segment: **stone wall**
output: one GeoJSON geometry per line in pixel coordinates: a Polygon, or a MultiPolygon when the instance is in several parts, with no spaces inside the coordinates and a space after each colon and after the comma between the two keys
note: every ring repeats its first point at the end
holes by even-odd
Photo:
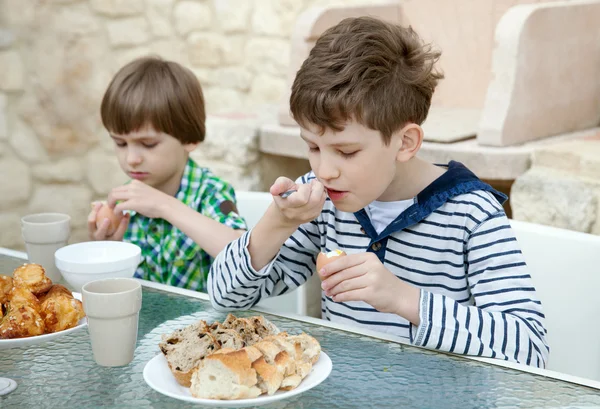
{"type": "Polygon", "coordinates": [[[135,57],[152,53],[182,63],[194,71],[203,85],[209,114],[238,112],[236,116],[213,116],[209,119],[207,140],[194,155],[202,165],[209,166],[240,189],[264,189],[261,170],[270,168],[262,165],[257,145],[256,125],[261,121],[263,105],[277,103],[283,92],[290,51],[290,35],[297,16],[307,7],[372,3],[365,0],[0,0],[0,176],[0,246],[21,249],[20,216],[33,212],[56,211],[72,215],[73,242],[87,239],[86,220],[90,201],[105,197],[108,191],[125,180],[113,154],[113,147],[99,120],[99,102],[107,84],[118,68],[135,57]]]}
{"type": "Polygon", "coordinates": [[[532,167],[512,184],[511,201],[514,219],[600,235],[600,134],[590,140],[559,144],[534,152],[532,159],[532,167]]]}

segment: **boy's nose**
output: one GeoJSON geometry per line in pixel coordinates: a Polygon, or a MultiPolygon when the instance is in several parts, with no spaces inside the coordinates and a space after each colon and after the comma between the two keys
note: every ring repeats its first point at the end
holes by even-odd
{"type": "Polygon", "coordinates": [[[129,151],[127,155],[127,161],[130,166],[137,165],[141,164],[142,160],[142,156],[136,152],[134,151],[129,151]]]}
{"type": "Polygon", "coordinates": [[[319,165],[318,170],[316,173],[319,179],[324,180],[329,180],[336,179],[339,175],[339,170],[334,164],[327,160],[322,160],[319,165]]]}

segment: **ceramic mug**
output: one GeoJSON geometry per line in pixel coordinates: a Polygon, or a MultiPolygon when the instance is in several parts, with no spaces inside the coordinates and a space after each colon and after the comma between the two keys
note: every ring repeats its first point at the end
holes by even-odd
{"type": "Polygon", "coordinates": [[[142,292],[140,283],[136,279],[124,278],[113,278],[94,281],[86,284],[82,288],[83,307],[87,316],[89,333],[91,342],[93,355],[97,364],[103,366],[126,366],[133,360],[137,339],[139,313],[142,303],[142,292]]]}
{"type": "Polygon", "coordinates": [[[54,282],[58,282],[62,277],[55,264],[54,254],[58,249],[67,245],[70,234],[70,222],[71,218],[68,214],[54,213],[41,213],[24,216],[21,220],[21,226],[22,236],[25,243],[28,259],[29,262],[39,264],[44,268],[48,277],[54,282]]]}

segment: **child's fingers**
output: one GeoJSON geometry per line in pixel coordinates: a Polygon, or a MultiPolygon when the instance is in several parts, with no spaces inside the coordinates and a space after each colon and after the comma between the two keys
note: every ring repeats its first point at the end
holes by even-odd
{"type": "Polygon", "coordinates": [[[126,200],[130,198],[128,191],[124,190],[120,190],[114,189],[109,193],[108,197],[107,204],[110,208],[115,208],[116,205],[118,201],[126,200]]]}
{"type": "Polygon", "coordinates": [[[310,200],[312,205],[318,206],[322,207],[326,199],[326,192],[324,187],[321,182],[314,179],[312,184],[311,182],[311,195],[310,200]]]}
{"type": "Polygon", "coordinates": [[[103,203],[101,202],[92,202],[91,205],[91,211],[89,215],[88,216],[88,221],[92,220],[92,218],[95,222],[96,215],[103,205],[103,203]]]}
{"type": "Polygon", "coordinates": [[[107,236],[108,229],[110,224],[110,220],[106,218],[103,221],[96,231],[94,235],[94,239],[98,241],[101,240],[106,240],[107,236]]]}
{"type": "Polygon", "coordinates": [[[310,186],[305,184],[295,185],[297,191],[285,198],[283,198],[278,195],[272,195],[275,202],[280,209],[288,209],[301,207],[307,204],[310,197],[310,186]]]}
{"type": "Polygon", "coordinates": [[[100,202],[96,202],[92,203],[92,209],[88,216],[87,223],[88,228],[88,232],[90,239],[94,239],[95,238],[95,234],[97,230],[96,221],[97,214],[101,207],[102,207],[102,203],[100,202]]]}
{"type": "Polygon", "coordinates": [[[344,257],[339,257],[322,267],[320,271],[317,272],[321,277],[324,280],[333,275],[340,275],[337,273],[348,272],[348,276],[361,274],[365,273],[364,261],[358,253],[354,255],[348,255],[344,257]]]}
{"type": "Polygon", "coordinates": [[[296,183],[290,179],[285,177],[279,177],[273,184],[270,189],[270,193],[274,196],[279,196],[280,194],[289,190],[296,189],[297,187],[296,183]]]}
{"type": "Polygon", "coordinates": [[[113,234],[111,237],[112,240],[121,241],[123,238],[126,231],[128,227],[130,218],[130,214],[128,213],[127,212],[121,220],[117,229],[113,234]]]}
{"type": "Polygon", "coordinates": [[[368,278],[364,274],[360,275],[352,275],[344,274],[342,272],[334,275],[322,283],[323,290],[327,296],[333,296],[344,292],[368,287],[369,283],[368,278]],[[334,281],[337,277],[337,282],[334,281]]]}
{"type": "Polygon", "coordinates": [[[131,208],[131,201],[127,200],[128,201],[122,201],[115,205],[114,210],[113,210],[116,215],[121,214],[126,210],[136,210],[131,208]]]}

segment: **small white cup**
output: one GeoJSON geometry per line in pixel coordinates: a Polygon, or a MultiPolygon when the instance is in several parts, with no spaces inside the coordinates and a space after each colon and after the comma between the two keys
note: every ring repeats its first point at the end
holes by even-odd
{"type": "Polygon", "coordinates": [[[85,284],[82,288],[83,307],[88,319],[88,330],[91,341],[94,359],[98,365],[111,367],[128,365],[133,359],[137,338],[139,315],[142,302],[142,292],[140,283],[136,279],[122,278],[114,278],[95,281],[85,284]]]}
{"type": "Polygon", "coordinates": [[[55,264],[54,255],[59,248],[66,246],[70,235],[70,222],[71,218],[68,214],[54,213],[40,213],[38,214],[33,214],[22,217],[21,222],[22,237],[25,243],[29,262],[39,264],[44,268],[48,277],[54,282],[59,282],[62,276],[55,264]]]}

